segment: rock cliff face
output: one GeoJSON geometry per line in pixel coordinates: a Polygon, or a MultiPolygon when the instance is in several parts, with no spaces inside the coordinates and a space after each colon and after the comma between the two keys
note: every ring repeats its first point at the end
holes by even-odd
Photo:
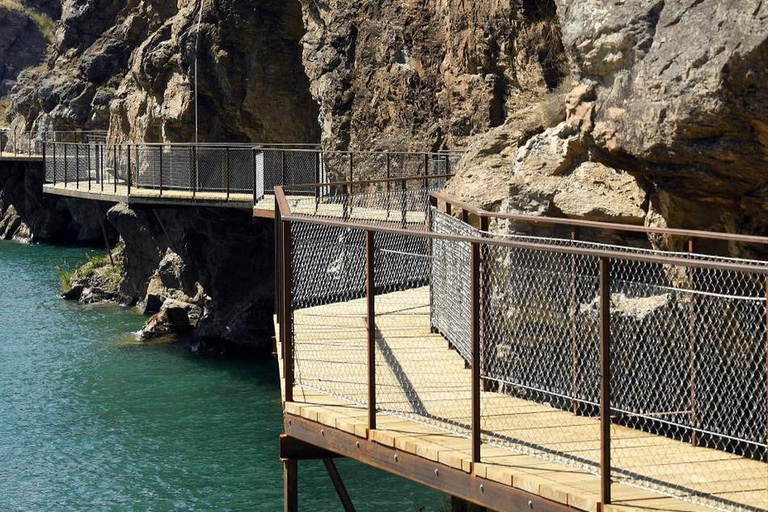
{"type": "Polygon", "coordinates": [[[669,2],[636,0],[607,5],[601,2],[557,0],[557,19],[571,72],[568,91],[561,100],[565,116],[543,116],[533,108],[508,119],[509,124],[470,141],[469,150],[450,189],[453,193],[506,210],[603,220],[765,234],[768,224],[765,208],[768,179],[763,171],[768,153],[766,75],[765,61],[768,56],[768,7],[761,1],[713,2],[669,2]],[[472,182],[477,176],[509,184],[507,195],[491,190],[473,190],[472,182]]]}
{"type": "Polygon", "coordinates": [[[201,22],[198,29],[199,1],[155,1],[65,0],[52,54],[45,69],[27,73],[14,92],[9,114],[15,124],[53,130],[93,128],[110,129],[112,138],[117,140],[180,141],[194,140],[194,82],[196,53],[198,65],[200,140],[252,140],[305,142],[317,139],[316,113],[301,66],[299,40],[303,34],[299,4],[274,0],[270,2],[225,0],[213,2],[203,1],[201,22]]]}
{"type": "Polygon", "coordinates": [[[319,102],[323,144],[332,148],[381,149],[414,149],[456,147],[472,136],[504,123],[508,116],[560,84],[567,69],[556,25],[554,4],[548,1],[537,2],[452,0],[361,2],[346,0],[317,1],[302,0],[306,34],[303,39],[305,66],[313,97],[319,102]]]}
{"type": "Polygon", "coordinates": [[[8,0],[0,5],[0,71],[0,99],[7,95],[11,90],[20,72],[27,68],[38,66],[44,62],[47,46],[52,35],[53,19],[57,18],[60,12],[60,3],[56,0],[51,1],[15,0],[8,0]]]}

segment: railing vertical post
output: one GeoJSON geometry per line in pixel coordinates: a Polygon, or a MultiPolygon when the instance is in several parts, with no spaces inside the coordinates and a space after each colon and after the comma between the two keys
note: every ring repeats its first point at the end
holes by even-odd
{"type": "Polygon", "coordinates": [[[428,180],[429,174],[429,155],[430,154],[426,153],[423,155],[424,165],[424,172],[425,178],[424,182],[424,186],[428,191],[429,185],[429,178],[428,180]]]}
{"type": "Polygon", "coordinates": [[[91,164],[92,166],[91,157],[91,149],[90,145],[86,145],[87,151],[87,168],[88,188],[89,192],[91,189],[91,164]]]}
{"type": "Polygon", "coordinates": [[[407,212],[406,197],[407,183],[404,178],[401,182],[401,226],[404,230],[407,226],[407,212]]]}
{"type": "Polygon", "coordinates": [[[195,198],[196,190],[196,175],[197,161],[196,150],[195,146],[189,146],[189,187],[192,192],[193,199],[195,198]]]}
{"type": "Polygon", "coordinates": [[[368,378],[368,431],[376,430],[376,370],[375,366],[376,362],[376,334],[375,311],[375,247],[374,232],[366,229],[365,235],[366,273],[367,325],[367,356],[368,378]]]}
{"type": "Polygon", "coordinates": [[[282,221],[282,229],[281,242],[282,246],[281,255],[282,281],[280,291],[282,299],[282,321],[280,327],[284,361],[285,402],[293,402],[294,370],[292,339],[293,335],[292,318],[292,256],[291,221],[282,221]]]}
{"type": "Polygon", "coordinates": [[[118,161],[119,149],[117,144],[114,144],[113,147],[113,179],[112,177],[114,193],[117,194],[118,165],[118,161]]]}
{"type": "Polygon", "coordinates": [[[282,322],[282,299],[281,294],[282,272],[281,254],[282,248],[282,220],[279,206],[275,200],[275,223],[274,227],[275,245],[274,250],[275,272],[274,286],[275,312],[278,324],[282,322]]]}
{"type": "Polygon", "coordinates": [[[599,312],[600,390],[600,450],[601,502],[603,506],[611,504],[611,411],[610,388],[611,372],[610,329],[610,283],[611,261],[608,257],[599,257],[599,291],[600,295],[599,312]]]}
{"type": "Polygon", "coordinates": [[[285,150],[281,150],[281,176],[279,185],[286,185],[286,154],[285,150]]]}
{"type": "Polygon", "coordinates": [[[256,148],[252,148],[252,175],[253,197],[253,201],[254,205],[257,203],[258,199],[257,183],[258,179],[257,174],[257,152],[256,148]]]}
{"type": "Polygon", "coordinates": [[[76,181],[75,179],[76,185],[76,189],[78,189],[79,191],[80,172],[80,164],[79,153],[80,155],[79,148],[80,150],[79,144],[76,143],[75,146],[76,152],[75,156],[76,168],[76,181]]]}
{"type": "MultiPolygon", "coordinates": [[[[318,184],[320,183],[320,169],[321,161],[319,152],[316,152],[314,156],[315,170],[314,174],[315,178],[314,182],[318,184]]],[[[315,191],[316,207],[317,205],[317,201],[320,197],[321,187],[315,187],[315,191]]]]}
{"type": "Polygon", "coordinates": [[[64,152],[64,185],[66,189],[68,186],[68,157],[67,144],[65,143],[63,144],[64,152]]]}
{"type": "Polygon", "coordinates": [[[354,182],[354,171],[353,173],[354,167],[353,154],[350,150],[349,155],[349,182],[354,182]]]}
{"type": "MultiPolygon", "coordinates": [[[[569,308],[571,317],[571,336],[572,366],[572,410],[573,414],[579,414],[579,403],[577,399],[579,391],[579,379],[580,375],[579,370],[580,359],[579,355],[577,321],[578,295],[577,268],[577,257],[575,254],[570,256],[571,264],[571,303],[569,308]]],[[[571,229],[571,246],[575,246],[579,236],[579,232],[578,227],[574,226],[571,229]]]]}
{"type": "Polygon", "coordinates": [[[445,167],[444,174],[449,175],[450,173],[450,155],[446,154],[444,158],[445,160],[445,167]]]}
{"type": "MultiPolygon", "coordinates": [[[[44,140],[42,143],[42,153],[45,170],[44,182],[48,181],[48,164],[46,156],[46,143],[44,140]]],[[[0,139],[2,139],[2,135],[0,132],[0,139]]],[[[1,149],[0,153],[2,153],[1,149]]]]}
{"type": "Polygon", "coordinates": [[[481,348],[481,335],[480,331],[481,321],[480,299],[481,295],[480,285],[481,281],[480,272],[481,248],[479,242],[473,242],[471,246],[471,268],[470,273],[471,283],[471,375],[471,454],[473,465],[481,462],[481,431],[480,400],[481,386],[480,382],[481,376],[480,366],[481,348]]]}
{"type": "Polygon", "coordinates": [[[158,147],[159,159],[158,157],[159,165],[159,196],[162,197],[163,193],[163,162],[164,158],[163,156],[164,150],[163,145],[159,145],[158,147]]]}
{"type": "Polygon", "coordinates": [[[226,148],[226,174],[225,178],[226,192],[226,201],[229,201],[230,196],[231,178],[231,165],[230,152],[230,148],[228,145],[226,148]]]}
{"type": "Polygon", "coordinates": [[[127,195],[130,196],[131,194],[132,179],[131,168],[131,145],[127,143],[127,195]]]}
{"type": "MultiPolygon", "coordinates": [[[[697,425],[696,409],[697,403],[697,386],[696,355],[695,332],[695,302],[696,298],[693,291],[690,296],[689,311],[689,361],[691,404],[690,402],[691,414],[691,445],[697,446],[699,439],[696,431],[697,425]]],[[[690,278],[690,289],[695,291],[695,269],[689,266],[690,278]]],[[[694,251],[694,240],[692,237],[687,240],[687,252],[692,255],[694,251]]]]}

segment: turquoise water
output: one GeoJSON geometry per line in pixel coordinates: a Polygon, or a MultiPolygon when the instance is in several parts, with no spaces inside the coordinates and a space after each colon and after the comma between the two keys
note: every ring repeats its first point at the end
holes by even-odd
{"type": "MultiPolygon", "coordinates": [[[[139,345],[131,333],[140,328],[144,319],[133,311],[104,306],[82,306],[57,299],[59,283],[53,267],[65,260],[71,265],[84,259],[85,249],[31,246],[0,242],[0,511],[282,511],[282,466],[277,459],[277,438],[282,426],[276,365],[273,361],[239,361],[200,358],[175,345],[139,345]]],[[[427,489],[343,459],[338,464],[358,511],[431,511],[439,508],[444,498],[427,489]]],[[[301,511],[326,512],[342,510],[320,462],[301,462],[299,477],[301,511]]]]}

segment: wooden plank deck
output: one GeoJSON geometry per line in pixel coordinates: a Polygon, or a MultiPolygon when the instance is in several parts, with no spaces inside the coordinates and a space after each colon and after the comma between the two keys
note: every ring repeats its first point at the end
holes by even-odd
{"type": "MultiPolygon", "coordinates": [[[[471,449],[465,426],[470,422],[470,370],[442,336],[430,332],[428,287],[376,296],[377,357],[377,402],[380,410],[377,429],[369,434],[374,441],[456,469],[471,472],[471,449]]],[[[482,393],[482,427],[485,432],[493,432],[518,441],[483,444],[482,461],[473,469],[476,475],[585,511],[597,511],[599,502],[599,478],[588,471],[591,464],[599,461],[599,426],[597,418],[578,416],[559,409],[499,393],[482,393]],[[566,465],[558,454],[579,458],[566,465]]],[[[365,298],[299,310],[294,313],[296,387],[293,402],[285,404],[285,413],[320,423],[362,438],[367,437],[365,405],[367,393],[365,298]]],[[[768,464],[619,426],[612,427],[614,466],[679,488],[680,499],[622,483],[613,484],[614,504],[604,509],[620,511],[689,511],[712,510],[687,500],[700,491],[760,510],[768,510],[768,464]]]]}
{"type": "Polygon", "coordinates": [[[24,153],[2,152],[0,155],[0,162],[6,161],[7,162],[37,162],[42,163],[44,158],[40,155],[31,155],[24,153]]]}
{"type": "Polygon", "coordinates": [[[92,180],[90,187],[87,181],[49,184],[43,186],[43,193],[53,195],[110,202],[124,202],[138,204],[191,205],[210,206],[251,209],[253,205],[253,195],[249,193],[230,193],[228,198],[226,192],[195,192],[183,190],[164,189],[161,194],[159,189],[151,188],[132,187],[129,196],[127,185],[121,184],[105,183],[103,187],[92,180]]]}

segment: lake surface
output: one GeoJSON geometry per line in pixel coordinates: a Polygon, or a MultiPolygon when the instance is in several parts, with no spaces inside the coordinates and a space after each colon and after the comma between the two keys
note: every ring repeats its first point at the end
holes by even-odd
{"type": "MultiPolygon", "coordinates": [[[[277,441],[282,421],[277,370],[274,360],[242,361],[202,358],[177,345],[147,345],[137,343],[134,335],[145,319],[133,311],[107,306],[83,306],[58,300],[59,280],[53,268],[65,261],[71,267],[85,260],[86,249],[23,245],[0,241],[0,510],[4,512],[36,511],[282,511],[282,466],[277,457],[277,441]]],[[[445,499],[436,492],[347,460],[337,462],[358,511],[408,512],[440,510],[445,499]]],[[[342,510],[321,462],[300,462],[300,511],[327,512],[342,510]]]]}

